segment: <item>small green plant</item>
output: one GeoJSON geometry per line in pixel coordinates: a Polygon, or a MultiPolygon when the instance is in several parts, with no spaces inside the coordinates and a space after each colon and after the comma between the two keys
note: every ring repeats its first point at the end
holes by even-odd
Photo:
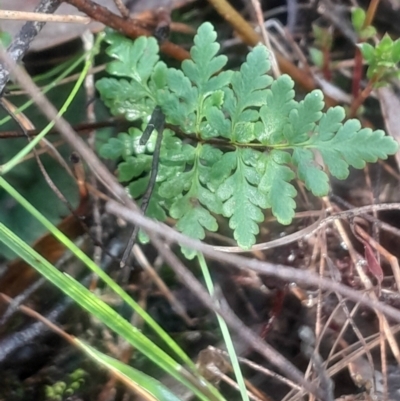
{"type": "Polygon", "coordinates": [[[373,37],[377,33],[375,27],[370,24],[367,19],[367,15],[365,11],[360,7],[355,7],[352,11],[351,18],[353,27],[357,36],[359,40],[364,41],[373,37]]]}
{"type": "Polygon", "coordinates": [[[359,44],[362,55],[368,65],[367,74],[367,78],[372,81],[375,87],[387,85],[391,78],[400,78],[400,71],[397,66],[400,61],[400,39],[393,41],[387,33],[376,46],[374,46],[366,42],[359,44]]]}
{"type": "MultiPolygon", "coordinates": [[[[229,225],[239,246],[247,249],[255,243],[259,229],[258,224],[264,220],[263,210],[269,208],[280,223],[289,225],[295,213],[297,192],[292,182],[297,176],[315,196],[324,196],[330,191],[328,172],[339,179],[347,178],[350,166],[361,169],[369,162],[385,159],[398,150],[398,144],[381,130],[362,129],[359,121],[354,119],[343,122],[345,115],[343,108],[335,107],[324,112],[323,93],[317,89],[300,101],[295,101],[294,82],[287,74],[274,79],[267,74],[270,68],[269,55],[265,47],[259,44],[250,52],[239,71],[222,71],[227,62],[225,55],[217,55],[219,49],[214,29],[210,23],[204,23],[198,30],[191,53],[192,60],[183,61],[181,70],[167,67],[159,58],[159,48],[155,39],[142,37],[133,42],[115,33],[109,33],[106,40],[110,43],[107,53],[114,59],[108,65],[107,70],[112,77],[99,80],[97,86],[103,100],[114,115],[123,115],[130,121],[141,120],[145,126],[156,106],[160,107],[166,118],[167,125],[162,138],[157,179],[147,212],[153,218],[164,220],[168,215],[176,220],[176,228],[190,236],[200,239],[205,238],[205,230],[218,231],[217,214],[229,218],[229,225]],[[317,163],[317,152],[325,165],[317,163]]],[[[118,179],[127,183],[132,196],[140,202],[148,185],[156,136],[155,131],[146,146],[139,143],[143,131],[137,128],[132,128],[107,142],[101,149],[101,156],[118,161],[118,179]]],[[[193,257],[196,253],[185,250],[186,256],[193,257]]]]}
{"type": "Polygon", "coordinates": [[[353,86],[352,91],[354,99],[349,112],[350,117],[355,116],[360,107],[371,93],[373,89],[385,86],[389,83],[392,78],[400,78],[400,73],[398,66],[400,59],[400,39],[393,41],[387,33],[378,43],[373,45],[366,42],[377,34],[376,28],[370,24],[376,11],[375,7],[371,7],[372,1],[367,13],[361,8],[357,7],[352,10],[352,24],[359,41],[357,45],[354,62],[353,79],[353,86]],[[368,66],[366,75],[367,79],[367,83],[364,89],[360,91],[360,83],[363,76],[363,69],[362,64],[363,58],[368,66]]]}
{"type": "Polygon", "coordinates": [[[51,401],[60,401],[69,397],[70,397],[79,390],[85,381],[87,374],[84,370],[80,368],[69,374],[65,382],[63,381],[56,381],[53,385],[49,386],[45,386],[45,394],[46,400],[51,401]]]}
{"type": "Polygon", "coordinates": [[[320,68],[323,73],[325,79],[330,81],[332,77],[331,78],[330,63],[331,63],[330,56],[331,51],[333,43],[333,36],[331,28],[326,28],[320,27],[315,22],[312,26],[314,40],[314,46],[309,49],[311,59],[314,65],[320,68]]]}

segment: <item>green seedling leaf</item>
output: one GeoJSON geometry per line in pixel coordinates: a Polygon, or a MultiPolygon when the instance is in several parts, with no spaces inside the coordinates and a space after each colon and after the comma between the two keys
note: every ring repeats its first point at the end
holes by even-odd
{"type": "Polygon", "coordinates": [[[351,14],[352,24],[355,29],[356,33],[359,34],[364,27],[365,19],[366,19],[366,15],[365,11],[361,8],[357,7],[353,9],[351,14]]]}
{"type": "Polygon", "coordinates": [[[317,48],[311,47],[309,50],[310,56],[313,64],[317,67],[322,68],[323,66],[324,59],[323,52],[317,48]]]}
{"type": "Polygon", "coordinates": [[[360,49],[363,57],[367,62],[368,64],[372,64],[375,58],[375,49],[371,44],[367,43],[361,43],[357,45],[360,49]]]}
{"type": "Polygon", "coordinates": [[[315,40],[315,44],[319,49],[330,50],[332,46],[333,40],[332,34],[330,29],[320,27],[316,23],[312,24],[312,28],[315,40]]]}
{"type": "Polygon", "coordinates": [[[359,36],[360,39],[362,40],[366,40],[371,38],[377,34],[376,28],[372,26],[368,26],[366,27],[360,31],[359,36]]]}

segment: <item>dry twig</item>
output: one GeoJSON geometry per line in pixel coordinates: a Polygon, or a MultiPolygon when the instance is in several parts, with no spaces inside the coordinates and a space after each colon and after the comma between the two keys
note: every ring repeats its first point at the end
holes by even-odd
{"type": "MultiPolygon", "coordinates": [[[[35,21],[30,21],[25,23],[18,34],[13,40],[7,50],[10,58],[15,62],[19,62],[28,50],[30,45],[33,40],[41,30],[45,24],[45,22],[35,21]]],[[[35,13],[41,13],[52,14],[57,9],[61,2],[61,0],[42,0],[40,4],[34,10],[35,13]]],[[[2,65],[0,65],[0,93],[2,93],[8,80],[10,75],[9,69],[2,65]]]]}
{"type": "Polygon", "coordinates": [[[85,24],[89,24],[92,20],[88,17],[75,15],[60,15],[50,14],[35,12],[26,12],[10,10],[0,10],[0,19],[27,21],[50,22],[75,23],[85,24]]]}

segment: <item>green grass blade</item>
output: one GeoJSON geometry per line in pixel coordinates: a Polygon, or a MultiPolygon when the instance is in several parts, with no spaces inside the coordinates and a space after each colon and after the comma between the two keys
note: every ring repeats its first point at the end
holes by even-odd
{"type": "Polygon", "coordinates": [[[101,269],[78,247],[56,227],[35,208],[22,196],[5,180],[0,175],[0,187],[2,187],[50,232],[66,247],[91,270],[95,273],[139,315],[154,331],[175,353],[185,363],[194,370],[195,368],[193,362],[166,332],[141,308],[139,304],[135,301],[116,283],[101,269]]]}
{"type": "MultiPolygon", "coordinates": [[[[104,35],[99,34],[87,60],[86,61],[77,81],[76,82],[71,92],[61,108],[57,116],[62,116],[68,109],[74,99],[80,88],[89,70],[92,65],[92,62],[95,56],[99,51],[101,42],[104,36],[104,35]]],[[[0,174],[5,174],[17,165],[42,139],[54,126],[54,121],[51,121],[45,128],[12,158],[8,162],[2,166],[0,166],[0,174]]]]}
{"type": "Polygon", "coordinates": [[[108,305],[98,298],[91,292],[74,279],[66,274],[62,273],[11,231],[4,224],[0,223],[0,240],[47,279],[51,282],[82,307],[112,330],[122,337],[165,371],[171,375],[195,393],[201,399],[205,401],[214,400],[224,400],[217,391],[210,392],[210,387],[205,385],[200,385],[198,380],[190,373],[161,349],[157,346],[136,328],[123,318],[108,305]]]}
{"type": "MultiPolygon", "coordinates": [[[[217,314],[217,318],[228,353],[231,361],[236,380],[240,390],[241,396],[243,401],[250,401],[243,376],[238,359],[234,346],[227,324],[221,316],[217,314]]],[[[207,288],[211,296],[215,295],[214,294],[214,285],[210,273],[209,269],[203,254],[198,251],[197,256],[207,288]]]]}
{"type": "Polygon", "coordinates": [[[116,359],[102,353],[78,339],[74,340],[86,354],[101,365],[110,371],[115,372],[124,376],[128,379],[133,382],[139,387],[159,401],[177,401],[181,400],[165,386],[162,383],[148,375],[130,366],[123,363],[116,359]]]}

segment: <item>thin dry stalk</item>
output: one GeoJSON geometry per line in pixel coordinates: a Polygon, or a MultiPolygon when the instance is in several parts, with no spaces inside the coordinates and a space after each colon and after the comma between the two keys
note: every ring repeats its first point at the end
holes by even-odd
{"type": "Polygon", "coordinates": [[[384,337],[385,329],[384,320],[380,315],[379,321],[380,343],[380,347],[381,353],[380,351],[381,361],[381,367],[383,382],[383,400],[387,400],[389,399],[388,394],[388,372],[387,365],[386,346],[385,335],[384,337]]]}
{"type": "Polygon", "coordinates": [[[123,0],[114,0],[114,2],[119,11],[124,18],[129,18],[130,14],[130,12],[129,10],[122,1],[123,0]]]}
{"type": "MultiPolygon", "coordinates": [[[[86,116],[88,124],[96,122],[96,118],[93,100],[96,94],[93,71],[89,71],[85,78],[84,83],[87,107],[86,108],[86,116]]],[[[93,223],[93,233],[98,245],[102,243],[102,226],[100,210],[100,202],[98,197],[91,195],[93,205],[92,209],[93,223]]],[[[86,62],[89,58],[94,46],[94,37],[92,33],[86,30],[82,35],[81,38],[86,55],[86,62]]],[[[95,244],[93,254],[93,260],[99,267],[102,259],[102,247],[95,244]]],[[[94,150],[95,148],[95,136],[96,130],[89,131],[88,144],[94,150]]],[[[93,273],[91,282],[89,286],[90,290],[93,291],[97,288],[98,276],[94,273],[93,273]]],[[[89,180],[93,188],[97,188],[97,181],[93,174],[90,173],[89,180]]]]}
{"type": "Polygon", "coordinates": [[[368,242],[371,246],[377,250],[379,254],[385,258],[389,263],[391,267],[396,284],[398,290],[400,287],[400,268],[398,260],[395,256],[388,251],[380,244],[376,241],[358,225],[355,225],[355,229],[358,235],[368,242]]]}
{"type": "Polygon", "coordinates": [[[10,20],[33,21],[44,22],[71,23],[88,24],[92,22],[91,18],[85,16],[73,15],[62,15],[50,14],[35,12],[27,12],[7,10],[0,10],[0,19],[10,20]]]}
{"type": "Polygon", "coordinates": [[[133,247],[133,253],[137,261],[164,296],[171,305],[176,312],[185,322],[189,327],[193,325],[193,320],[188,316],[184,307],[176,298],[165,284],[156,271],[150,263],[145,255],[136,243],[133,247]]]}
{"type": "Polygon", "coordinates": [[[281,74],[277,63],[275,57],[273,49],[270,41],[269,36],[264,23],[264,19],[260,2],[259,0],[251,0],[255,13],[257,20],[258,25],[260,29],[265,46],[269,49],[271,56],[271,62],[273,74],[275,78],[278,78],[281,74]]]}
{"type": "MultiPolygon", "coordinates": [[[[242,357],[238,357],[238,359],[242,364],[246,365],[254,370],[259,372],[263,374],[268,377],[271,377],[294,389],[298,390],[302,390],[300,389],[302,388],[292,381],[287,379],[286,377],[282,376],[277,373],[270,370],[260,365],[259,365],[252,361],[242,357]]],[[[225,351],[219,350],[217,348],[217,352],[223,353],[225,356],[229,356],[228,355],[225,351]]]]}
{"type": "MultiPolygon", "coordinates": [[[[205,255],[213,259],[234,265],[241,270],[250,269],[264,275],[276,277],[281,279],[286,282],[293,283],[300,285],[320,286],[325,290],[336,291],[344,296],[373,310],[377,310],[400,323],[400,311],[383,303],[368,298],[353,289],[326,278],[321,278],[317,275],[313,273],[278,264],[274,264],[263,261],[251,259],[236,255],[223,253],[214,250],[212,246],[186,236],[169,227],[164,224],[157,222],[143,216],[139,213],[126,207],[115,201],[109,200],[106,206],[106,210],[134,224],[138,224],[144,229],[148,231],[157,232],[161,238],[166,238],[172,242],[180,244],[201,252],[205,255]]],[[[393,209],[393,204],[382,204],[374,206],[382,210],[386,208],[393,209]]],[[[372,207],[361,207],[351,211],[361,214],[372,207]]],[[[338,215],[331,216],[324,221],[333,221],[342,215],[339,212],[338,215]]],[[[398,203],[396,207],[400,207],[398,203]]]]}
{"type": "MultiPolygon", "coordinates": [[[[369,278],[365,272],[359,256],[355,250],[343,226],[342,222],[336,219],[335,223],[336,229],[337,229],[342,240],[346,245],[350,256],[361,281],[364,287],[368,291],[368,295],[373,301],[378,301],[378,298],[373,289],[373,286],[369,278]]],[[[385,334],[393,354],[400,365],[400,350],[396,340],[393,334],[390,329],[390,326],[385,316],[378,312],[377,311],[378,318],[383,320],[382,324],[384,329],[385,334]]],[[[333,207],[332,206],[329,201],[330,200],[326,200],[329,207],[333,207]]]]}

